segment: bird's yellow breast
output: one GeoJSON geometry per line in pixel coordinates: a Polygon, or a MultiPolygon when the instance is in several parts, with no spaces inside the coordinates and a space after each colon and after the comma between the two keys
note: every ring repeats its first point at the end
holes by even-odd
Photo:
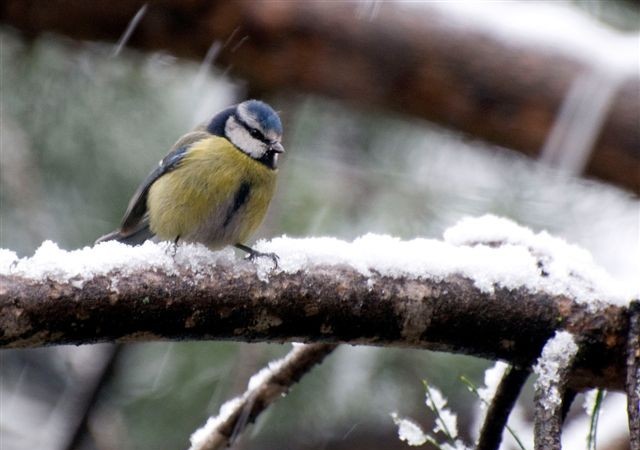
{"type": "Polygon", "coordinates": [[[176,169],[160,177],[150,188],[147,203],[151,231],[164,240],[175,240],[178,236],[182,240],[203,242],[213,249],[227,245],[245,242],[262,222],[275,188],[276,172],[240,151],[224,138],[213,136],[197,142],[191,146],[176,169]]]}

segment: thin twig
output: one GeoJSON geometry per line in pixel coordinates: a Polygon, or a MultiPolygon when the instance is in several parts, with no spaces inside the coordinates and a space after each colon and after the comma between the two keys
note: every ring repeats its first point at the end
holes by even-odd
{"type": "Polygon", "coordinates": [[[505,373],[502,378],[490,405],[487,412],[480,435],[476,450],[495,450],[499,448],[502,439],[502,435],[510,414],[522,388],[529,376],[530,370],[525,368],[510,366],[505,373]]]}
{"type": "Polygon", "coordinates": [[[629,322],[629,330],[627,348],[626,373],[626,385],[629,428],[630,430],[630,444],[631,450],[640,450],[640,300],[636,300],[630,303],[629,310],[630,319],[629,322]]]}
{"type": "Polygon", "coordinates": [[[565,421],[571,407],[578,393],[576,390],[567,387],[563,394],[562,399],[561,423],[563,425],[565,421]]]}
{"type": "Polygon", "coordinates": [[[295,383],[336,348],[336,344],[323,344],[297,345],[282,359],[271,363],[252,378],[244,394],[229,401],[222,406],[218,415],[209,419],[206,424],[192,435],[190,450],[214,450],[228,447],[243,431],[247,425],[255,421],[258,416],[279,398],[286,394],[295,383]]]}
{"type": "MultiPolygon", "coordinates": [[[[474,393],[483,404],[487,407],[489,407],[489,403],[479,392],[477,386],[470,380],[463,375],[460,378],[463,383],[467,386],[470,391],[474,393]]],[[[504,425],[509,433],[516,442],[518,446],[521,450],[526,450],[522,442],[515,431],[507,425],[504,425]]]]}
{"type": "Polygon", "coordinates": [[[561,431],[563,419],[563,406],[569,376],[578,351],[578,347],[572,334],[565,331],[560,331],[544,345],[542,353],[534,370],[539,375],[535,385],[534,445],[536,450],[561,450],[561,431]]]}
{"type": "Polygon", "coordinates": [[[69,427],[69,432],[65,443],[60,448],[66,450],[74,450],[80,448],[81,443],[87,432],[87,426],[90,416],[95,410],[97,404],[100,398],[100,394],[112,379],[116,363],[122,352],[122,345],[110,345],[104,349],[99,361],[94,362],[95,370],[86,380],[82,380],[81,385],[78,390],[78,397],[73,413],[73,417],[68,417],[69,427]]]}

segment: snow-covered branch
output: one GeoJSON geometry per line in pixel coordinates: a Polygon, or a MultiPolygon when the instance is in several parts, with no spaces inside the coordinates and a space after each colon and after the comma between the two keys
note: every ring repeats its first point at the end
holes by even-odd
{"type": "Polygon", "coordinates": [[[296,345],[284,358],[272,362],[251,378],[248,384],[247,389],[241,396],[231,399],[222,405],[218,415],[210,418],[204,426],[192,434],[190,450],[216,450],[228,447],[233,444],[235,438],[241,434],[247,425],[255,421],[258,415],[290,390],[291,386],[335,349],[335,345],[329,344],[313,344],[309,345],[296,345]]]}
{"type": "Polygon", "coordinates": [[[535,386],[535,400],[536,406],[535,410],[534,437],[536,450],[561,450],[561,432],[566,391],[570,374],[579,349],[574,337],[570,332],[560,331],[544,345],[542,353],[534,370],[538,376],[535,386]]]}
{"type": "Polygon", "coordinates": [[[386,236],[367,235],[350,243],[330,238],[300,239],[280,238],[257,244],[260,250],[278,253],[281,267],[275,270],[269,258],[252,263],[238,260],[231,250],[213,253],[198,245],[182,245],[175,251],[165,244],[148,243],[136,248],[110,242],[68,253],[47,242],[32,257],[19,259],[9,250],[0,252],[0,346],[17,348],[69,343],[80,344],[105,341],[224,339],[248,341],[296,341],[418,347],[470,354],[525,365],[536,358],[547,339],[561,328],[580,336],[584,346],[569,383],[576,389],[593,386],[621,389],[624,385],[624,364],[628,325],[626,298],[632,298],[593,263],[587,252],[543,232],[536,234],[509,221],[490,216],[466,220],[445,232],[444,241],[421,239],[404,241],[386,236]]]}

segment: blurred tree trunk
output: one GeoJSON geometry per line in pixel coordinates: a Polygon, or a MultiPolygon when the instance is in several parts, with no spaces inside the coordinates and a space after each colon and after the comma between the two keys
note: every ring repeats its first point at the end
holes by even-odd
{"type": "MultiPolygon", "coordinates": [[[[578,78],[593,71],[607,70],[596,57],[592,60],[559,47],[543,47],[535,42],[510,41],[471,23],[462,26],[451,21],[432,5],[409,6],[389,3],[327,2],[164,0],[151,3],[143,11],[126,45],[147,50],[166,50],[176,55],[202,60],[211,48],[216,55],[215,62],[248,80],[252,92],[295,90],[318,93],[348,100],[359,105],[374,105],[425,118],[533,156],[539,155],[557,117],[561,104],[578,78]]],[[[138,0],[5,0],[0,7],[0,20],[31,35],[53,30],[78,39],[118,41],[145,2],[138,0]]],[[[585,172],[640,193],[640,73],[612,82],[611,98],[603,103],[603,124],[593,128],[595,143],[584,145],[585,172]]]]}

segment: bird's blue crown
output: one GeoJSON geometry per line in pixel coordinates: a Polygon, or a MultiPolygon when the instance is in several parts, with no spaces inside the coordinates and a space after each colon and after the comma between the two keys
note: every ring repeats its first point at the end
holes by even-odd
{"type": "Polygon", "coordinates": [[[206,129],[211,133],[220,136],[224,136],[225,124],[229,116],[236,115],[238,106],[243,105],[248,113],[258,122],[263,130],[267,131],[271,130],[280,135],[282,134],[282,125],[278,114],[267,104],[258,100],[249,100],[237,105],[231,106],[215,115],[209,123],[206,129]]]}
{"type": "Polygon", "coordinates": [[[267,104],[258,100],[249,100],[243,103],[245,106],[247,111],[259,122],[263,130],[271,130],[280,135],[282,134],[282,125],[278,114],[267,104]]]}

